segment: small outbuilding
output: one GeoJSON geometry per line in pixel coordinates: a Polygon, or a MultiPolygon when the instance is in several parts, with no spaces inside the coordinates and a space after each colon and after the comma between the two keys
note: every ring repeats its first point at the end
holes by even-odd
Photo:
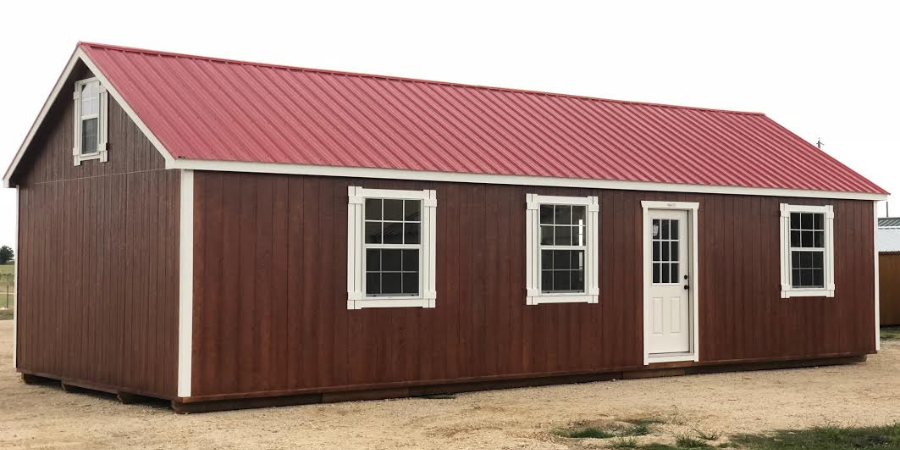
{"type": "Polygon", "coordinates": [[[18,280],[15,365],[27,381],[48,378],[71,386],[171,400],[177,411],[405,396],[511,386],[859,361],[879,348],[875,225],[876,202],[887,198],[887,192],[762,114],[624,101],[280,66],[86,43],[79,44],[2,180],[18,190],[18,280]]]}
{"type": "Polygon", "coordinates": [[[877,249],[879,253],[880,304],[881,326],[893,326],[900,325],[900,218],[896,217],[878,218],[878,228],[876,238],[877,249]]]}

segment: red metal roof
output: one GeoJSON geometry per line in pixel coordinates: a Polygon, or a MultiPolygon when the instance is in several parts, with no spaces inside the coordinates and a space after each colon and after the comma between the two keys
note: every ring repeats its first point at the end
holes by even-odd
{"type": "Polygon", "coordinates": [[[297,68],[83,43],[81,48],[174,158],[429,171],[671,183],[697,185],[796,189],[886,194],[884,190],[762,114],[609,100],[566,95],[297,68]]]}

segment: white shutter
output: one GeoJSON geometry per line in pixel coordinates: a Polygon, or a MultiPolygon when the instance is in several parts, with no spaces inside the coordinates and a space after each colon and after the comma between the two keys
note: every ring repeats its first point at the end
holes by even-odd
{"type": "Polygon", "coordinates": [[[586,293],[590,298],[589,303],[598,303],[599,299],[599,256],[598,243],[600,234],[599,225],[599,199],[595,196],[591,196],[587,211],[587,227],[586,231],[587,241],[586,274],[585,273],[586,285],[586,293]]]}
{"type": "Polygon", "coordinates": [[[427,308],[434,308],[436,299],[436,212],[437,206],[436,191],[432,190],[427,190],[427,197],[423,202],[424,210],[422,216],[423,223],[422,238],[423,278],[423,295],[427,302],[427,308]]]}
{"type": "Polygon", "coordinates": [[[536,297],[540,294],[539,282],[540,278],[540,259],[538,242],[540,234],[540,230],[538,222],[539,218],[539,203],[536,194],[526,194],[526,300],[526,305],[534,305],[536,297]]]}
{"type": "Polygon", "coordinates": [[[73,96],[74,100],[74,122],[73,162],[75,166],[80,166],[81,140],[81,84],[76,83],[73,96]]]}
{"type": "Polygon", "coordinates": [[[363,198],[360,194],[361,187],[349,186],[348,191],[348,198],[347,249],[348,253],[347,260],[347,277],[348,309],[356,309],[356,301],[361,300],[363,296],[362,288],[363,284],[363,255],[360,254],[363,247],[363,198]]]}
{"type": "Polygon", "coordinates": [[[825,267],[825,288],[827,291],[826,297],[834,297],[835,291],[834,268],[834,235],[833,230],[834,214],[832,205],[827,205],[825,215],[825,235],[826,242],[825,267]]]}
{"type": "Polygon", "coordinates": [[[100,84],[99,87],[99,96],[100,108],[98,124],[99,143],[98,148],[101,162],[107,162],[108,158],[107,154],[108,132],[108,91],[104,85],[100,84]]]}
{"type": "Polygon", "coordinates": [[[781,298],[788,298],[788,292],[791,288],[790,281],[790,233],[789,229],[790,225],[790,214],[787,204],[783,203],[779,205],[781,210],[780,221],[780,243],[781,253],[780,257],[781,265],[781,298]]]}

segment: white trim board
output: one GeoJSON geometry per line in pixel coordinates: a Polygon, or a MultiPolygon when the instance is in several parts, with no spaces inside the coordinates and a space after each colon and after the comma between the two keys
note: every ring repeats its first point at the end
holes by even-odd
{"type": "Polygon", "coordinates": [[[214,171],[280,174],[365,178],[488,184],[585,188],[642,191],[766,196],[872,200],[886,200],[888,196],[879,194],[770,188],[758,188],[642,182],[511,175],[478,174],[371,168],[348,167],[232,161],[218,161],[175,159],[167,162],[166,167],[170,169],[184,169],[214,171]]]}
{"type": "Polygon", "coordinates": [[[190,397],[191,393],[192,369],[192,363],[193,277],[193,212],[194,208],[193,199],[194,193],[193,172],[189,170],[181,171],[180,190],[179,239],[179,304],[178,349],[178,376],[177,393],[178,397],[190,397]]]}
{"type": "MultiPolygon", "coordinates": [[[[20,268],[19,259],[23,256],[18,252],[23,248],[19,246],[21,242],[19,238],[19,194],[21,194],[17,185],[16,187],[16,252],[14,260],[16,264],[16,274],[13,280],[13,370],[19,366],[17,365],[19,326],[19,266],[20,268]]],[[[874,260],[878,260],[877,254],[874,260]]]]}
{"type": "Polygon", "coordinates": [[[643,285],[642,304],[644,341],[643,348],[643,361],[644,365],[659,363],[689,361],[698,362],[700,353],[699,344],[699,253],[698,224],[699,202],[642,201],[642,235],[641,240],[643,249],[642,258],[643,285]],[[652,260],[651,247],[648,243],[650,224],[649,210],[676,210],[687,211],[691,229],[689,237],[690,241],[689,254],[691,258],[691,269],[692,273],[690,281],[691,289],[690,297],[691,305],[691,351],[687,353],[667,354],[651,357],[647,347],[647,337],[650,331],[646,304],[652,276],[647,262],[652,260]]]}
{"type": "Polygon", "coordinates": [[[880,323],[880,293],[879,254],[877,246],[878,222],[878,203],[876,200],[873,204],[874,220],[875,228],[873,236],[874,256],[874,313],[875,335],[875,346],[876,352],[881,350],[880,323]]]}
{"type": "Polygon", "coordinates": [[[174,160],[170,153],[143,122],[110,82],[79,46],[73,53],[33,124],[3,177],[3,187],[10,188],[10,178],[15,171],[41,125],[55,102],[70,76],[77,62],[81,60],[112,96],[165,159],[168,164],[174,160]]]}

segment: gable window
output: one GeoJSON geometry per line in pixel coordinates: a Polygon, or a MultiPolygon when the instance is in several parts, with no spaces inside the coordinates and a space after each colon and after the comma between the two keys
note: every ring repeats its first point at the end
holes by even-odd
{"type": "Polygon", "coordinates": [[[812,206],[781,204],[782,284],[782,298],[802,296],[812,296],[833,297],[835,289],[834,280],[833,227],[833,206],[812,206]]]}
{"type": "Polygon", "coordinates": [[[598,303],[598,276],[597,227],[599,208],[598,197],[563,197],[528,194],[526,198],[527,208],[526,226],[527,304],[584,302],[582,303],[598,303]]]}
{"type": "Polygon", "coordinates": [[[435,262],[435,229],[436,195],[434,190],[415,191],[370,189],[350,186],[348,208],[348,310],[375,307],[417,307],[434,308],[436,296],[434,274],[435,262]]]}
{"type": "Polygon", "coordinates": [[[107,117],[108,101],[107,92],[96,77],[76,82],[74,94],[75,107],[74,142],[73,155],[74,165],[79,166],[83,160],[98,159],[102,162],[107,162],[107,117]]]}

